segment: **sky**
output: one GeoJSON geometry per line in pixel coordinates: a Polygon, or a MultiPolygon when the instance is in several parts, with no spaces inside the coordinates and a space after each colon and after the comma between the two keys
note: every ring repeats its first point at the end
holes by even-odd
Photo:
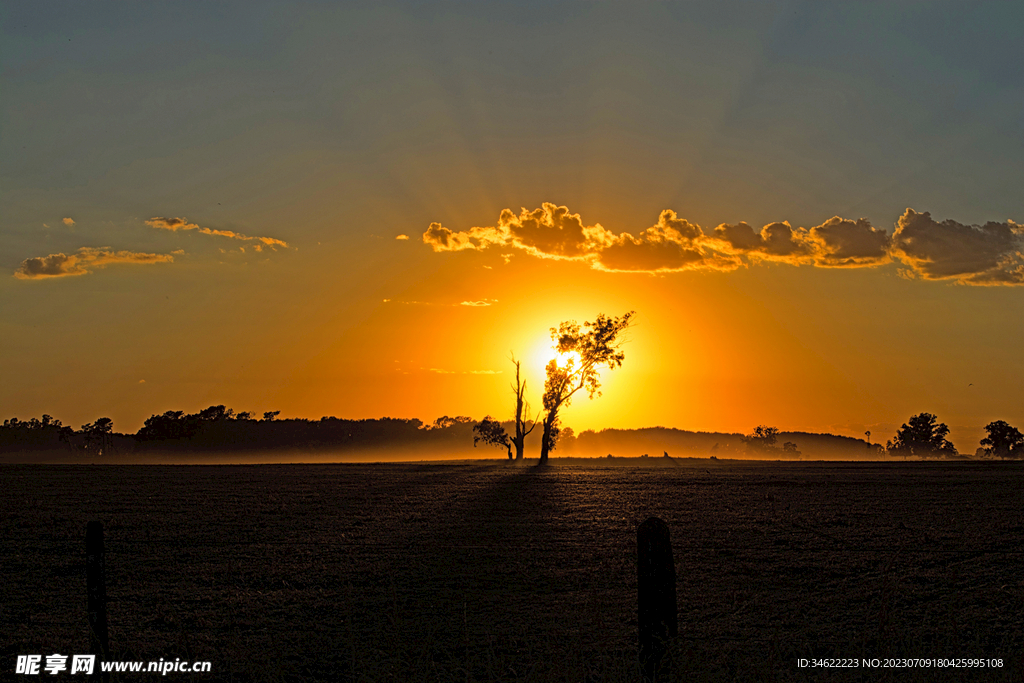
{"type": "Polygon", "coordinates": [[[76,426],[109,415],[117,431],[134,432],[150,415],[217,404],[284,417],[512,417],[512,354],[521,359],[534,412],[539,408],[551,326],[636,310],[621,368],[602,374],[603,397],[574,399],[561,418],[573,430],[659,426],[746,433],[758,425],[886,440],[916,412],[935,413],[961,452],[973,454],[988,422],[1001,419],[1023,429],[1024,248],[1024,70],[1018,41],[1024,8],[1019,2],[716,2],[0,3],[0,417],[50,415],[76,426]]]}

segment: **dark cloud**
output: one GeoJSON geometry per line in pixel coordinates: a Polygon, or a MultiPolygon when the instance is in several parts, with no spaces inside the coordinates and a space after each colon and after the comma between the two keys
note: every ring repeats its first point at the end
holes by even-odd
{"type": "Polygon", "coordinates": [[[952,220],[936,222],[928,212],[919,213],[908,208],[898,221],[890,250],[892,254],[911,267],[911,274],[926,280],[954,280],[964,284],[985,285],[1024,285],[1024,227],[1010,221],[1002,223],[989,222],[982,226],[962,224],[952,220]]]}
{"type": "Polygon", "coordinates": [[[752,227],[743,221],[735,225],[722,224],[715,228],[711,237],[727,245],[727,249],[737,253],[745,253],[760,247],[762,243],[761,237],[752,227]]]}
{"type": "Polygon", "coordinates": [[[813,261],[814,246],[807,231],[801,228],[794,229],[786,222],[774,222],[763,227],[760,232],[755,232],[754,228],[744,221],[734,225],[726,224],[719,225],[708,239],[709,243],[726,253],[733,255],[743,255],[753,260],[763,260],[789,263],[795,266],[813,261]]]}
{"type": "Polygon", "coordinates": [[[21,279],[38,279],[84,275],[91,272],[93,268],[115,263],[149,264],[174,261],[171,254],[154,254],[125,251],[115,251],[105,248],[80,248],[76,254],[67,255],[63,253],[51,254],[47,256],[25,259],[15,272],[14,277],[21,279]]]}
{"type": "Polygon", "coordinates": [[[811,238],[816,244],[815,261],[818,265],[826,267],[860,267],[881,265],[890,261],[889,253],[890,239],[885,230],[875,228],[864,218],[854,221],[835,216],[821,225],[811,228],[810,233],[811,238]]]}

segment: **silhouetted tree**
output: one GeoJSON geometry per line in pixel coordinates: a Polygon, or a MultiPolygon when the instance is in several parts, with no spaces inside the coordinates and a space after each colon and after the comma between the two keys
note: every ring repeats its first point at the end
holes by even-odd
{"type": "Polygon", "coordinates": [[[937,417],[929,413],[921,413],[910,418],[909,423],[904,423],[898,431],[893,440],[887,442],[887,449],[892,456],[901,454],[906,458],[909,454],[925,458],[934,457],[946,457],[958,455],[954,445],[946,439],[950,429],[943,423],[936,423],[937,417]]]}
{"type": "Polygon", "coordinates": [[[760,450],[769,450],[775,448],[779,432],[778,428],[765,425],[759,425],[754,429],[752,433],[742,438],[744,443],[750,448],[760,450]]]}
{"type": "Polygon", "coordinates": [[[0,427],[0,452],[13,451],[44,450],[65,447],[72,450],[71,439],[75,432],[71,427],[63,426],[60,420],[45,413],[41,419],[34,418],[24,421],[14,418],[6,419],[0,427]]]}
{"type": "Polygon", "coordinates": [[[112,443],[113,422],[111,418],[104,417],[98,419],[93,423],[82,425],[82,431],[85,436],[86,448],[94,447],[101,453],[105,450],[109,450],[112,443]]]}
{"type": "Polygon", "coordinates": [[[443,416],[436,419],[429,429],[442,430],[457,425],[470,423],[474,422],[472,418],[465,416],[450,417],[448,416],[443,416]]]}
{"type": "Polygon", "coordinates": [[[481,441],[486,444],[500,446],[506,448],[509,460],[513,460],[512,449],[512,441],[501,424],[487,415],[481,422],[474,426],[474,448],[481,441]]]}
{"type": "Polygon", "coordinates": [[[214,405],[199,412],[198,416],[200,420],[213,421],[232,419],[234,413],[233,409],[227,408],[223,405],[214,405]]]}
{"type": "Polygon", "coordinates": [[[281,411],[269,411],[263,413],[263,420],[268,422],[275,420],[278,415],[279,415],[281,411]]]}
{"type": "Polygon", "coordinates": [[[545,447],[550,454],[550,452],[556,449],[561,433],[561,429],[557,420],[556,420],[549,430],[544,433],[545,442],[542,445],[542,451],[545,447]]]}
{"type": "Polygon", "coordinates": [[[198,417],[193,415],[186,417],[184,411],[168,411],[161,415],[154,415],[145,420],[143,428],[139,430],[136,439],[143,441],[150,441],[189,438],[200,428],[198,417]]]}
{"type": "Polygon", "coordinates": [[[520,361],[515,360],[514,355],[510,358],[516,369],[515,382],[512,387],[516,397],[515,422],[515,434],[511,439],[516,451],[515,459],[520,462],[524,456],[524,445],[526,436],[538,425],[535,419],[527,430],[524,415],[529,413],[529,405],[525,398],[526,381],[520,379],[520,361]]]}
{"type": "Polygon", "coordinates": [[[1004,421],[1000,420],[989,423],[985,428],[988,435],[979,442],[985,447],[984,452],[989,457],[1012,458],[1019,458],[1024,452],[1024,436],[1021,432],[1004,421]]]}
{"type": "Polygon", "coordinates": [[[551,339],[556,342],[553,348],[566,359],[560,364],[558,359],[553,359],[547,364],[543,406],[546,413],[544,420],[540,464],[546,464],[549,452],[555,443],[559,409],[571,403],[572,397],[578,390],[585,389],[591,399],[600,395],[600,384],[599,369],[603,366],[613,369],[621,366],[625,356],[620,348],[623,342],[621,333],[629,327],[634,311],[630,311],[619,318],[598,315],[595,321],[585,323],[581,326],[574,321],[562,322],[558,328],[551,328],[551,339]]]}

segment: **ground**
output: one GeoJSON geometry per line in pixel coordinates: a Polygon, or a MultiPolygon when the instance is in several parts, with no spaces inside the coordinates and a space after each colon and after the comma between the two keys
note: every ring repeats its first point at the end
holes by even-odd
{"type": "Polygon", "coordinates": [[[455,464],[192,466],[0,466],[3,600],[0,604],[0,646],[7,678],[18,654],[86,653],[89,643],[85,604],[84,530],[89,519],[104,522],[111,645],[118,658],[210,660],[214,669],[194,680],[273,681],[339,680],[606,681],[636,680],[636,525],[653,514],[669,523],[675,555],[680,636],[673,652],[677,680],[1022,680],[1024,468],[1014,463],[779,463],[654,459],[664,466],[604,466],[599,460],[539,468],[499,461],[455,464]],[[862,660],[911,657],[1001,660],[1001,669],[864,670],[862,660]],[[857,670],[825,671],[797,666],[800,659],[856,658],[857,670]]]}

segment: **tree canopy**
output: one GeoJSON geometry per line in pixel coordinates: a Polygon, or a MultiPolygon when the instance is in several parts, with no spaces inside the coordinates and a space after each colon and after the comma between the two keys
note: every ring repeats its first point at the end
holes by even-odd
{"type": "Polygon", "coordinates": [[[910,418],[909,423],[904,423],[898,431],[893,440],[887,442],[887,450],[893,455],[901,455],[905,458],[910,455],[926,458],[936,458],[956,456],[957,452],[953,444],[946,439],[949,429],[945,423],[937,423],[937,417],[929,413],[921,413],[910,418]]]}
{"type": "Polygon", "coordinates": [[[775,448],[777,441],[779,432],[778,428],[765,425],[759,425],[754,429],[752,433],[742,438],[744,442],[749,448],[759,450],[769,450],[775,448]]]}
{"type": "Polygon", "coordinates": [[[547,365],[543,406],[546,411],[540,463],[546,464],[549,452],[555,444],[559,410],[570,404],[574,394],[585,389],[590,399],[600,395],[600,379],[599,370],[603,367],[610,369],[620,367],[624,359],[622,334],[630,325],[635,312],[631,311],[618,318],[599,314],[593,322],[585,322],[582,326],[574,321],[566,321],[551,330],[551,338],[555,343],[554,348],[561,358],[552,359],[547,365]]]}
{"type": "Polygon", "coordinates": [[[479,423],[473,427],[474,435],[473,442],[475,447],[479,441],[487,445],[492,445],[504,447],[507,451],[509,460],[512,460],[512,441],[502,425],[488,415],[479,423]]]}
{"type": "Polygon", "coordinates": [[[981,440],[980,444],[987,447],[983,450],[988,457],[1012,458],[1018,458],[1024,455],[1024,436],[1019,430],[1002,420],[991,422],[984,427],[989,435],[981,440]]]}

